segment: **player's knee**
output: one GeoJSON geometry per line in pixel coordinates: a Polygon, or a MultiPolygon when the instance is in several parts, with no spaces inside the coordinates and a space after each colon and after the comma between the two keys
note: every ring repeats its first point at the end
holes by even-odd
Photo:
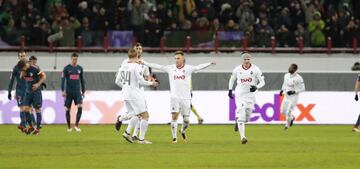
{"type": "Polygon", "coordinates": [[[174,112],[172,114],[172,119],[173,121],[177,121],[178,117],[178,113],[174,112]]]}
{"type": "Polygon", "coordinates": [[[189,124],[190,120],[189,122],[189,117],[188,116],[184,116],[183,119],[184,123],[189,124]]]}

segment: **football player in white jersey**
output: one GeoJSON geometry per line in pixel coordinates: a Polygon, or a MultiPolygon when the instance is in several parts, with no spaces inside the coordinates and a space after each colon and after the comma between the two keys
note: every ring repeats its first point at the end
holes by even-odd
{"type": "MultiPolygon", "coordinates": [[[[360,74],[359,74],[356,80],[355,87],[355,101],[359,101],[358,93],[360,89],[360,74]]],[[[352,128],[352,131],[355,132],[360,132],[360,129],[358,128],[360,124],[360,114],[359,114],[356,122],[352,128]]]]}
{"type": "Polygon", "coordinates": [[[170,103],[171,113],[172,115],[171,128],[173,143],[177,143],[177,129],[178,125],[177,120],[180,113],[183,117],[183,124],[180,132],[185,143],[188,141],[185,132],[189,125],[189,117],[191,109],[191,74],[200,70],[206,68],[211,65],[215,65],[215,62],[211,62],[194,66],[189,65],[185,64],[185,57],[183,51],[176,51],[175,54],[175,64],[165,66],[152,63],[143,62],[145,63],[143,64],[152,68],[161,70],[168,73],[169,77],[170,89],[170,96],[171,94],[170,103]]]}
{"type": "Polygon", "coordinates": [[[235,80],[237,83],[235,91],[236,113],[237,117],[236,120],[241,138],[242,144],[246,144],[247,140],[245,134],[245,123],[249,121],[253,110],[256,99],[256,91],[265,85],[265,81],[261,71],[257,66],[251,63],[251,54],[244,52],[242,55],[243,62],[242,65],[237,66],[233,71],[229,81],[229,90],[228,97],[233,98],[232,90],[235,80]]]}
{"type": "Polygon", "coordinates": [[[280,92],[280,96],[284,96],[284,98],[281,105],[281,112],[286,118],[285,130],[287,131],[289,127],[291,127],[292,126],[295,119],[294,115],[292,114],[297,104],[298,99],[300,93],[305,91],[305,85],[303,79],[297,72],[298,66],[295,64],[291,64],[288,70],[288,71],[289,72],[284,75],[284,81],[280,92]]]}
{"type": "Polygon", "coordinates": [[[133,140],[130,134],[133,129],[136,125],[139,120],[140,122],[140,132],[139,139],[138,143],[143,144],[151,144],[150,141],[145,140],[145,135],[147,130],[148,124],[149,115],[147,109],[144,92],[140,87],[143,86],[157,86],[157,82],[153,82],[145,81],[143,77],[142,72],[141,65],[138,64],[138,55],[135,49],[131,48],[128,52],[129,60],[128,62],[122,65],[117,75],[115,82],[118,85],[122,87],[122,92],[127,110],[130,112],[134,112],[137,116],[132,117],[126,130],[122,136],[129,142],[132,144],[133,140]]]}
{"type": "MultiPolygon", "coordinates": [[[[123,121],[125,121],[129,120],[133,117],[137,115],[133,112],[129,112],[129,111],[121,115],[117,116],[117,119],[115,124],[115,128],[118,132],[120,129],[123,121]]],[[[145,66],[146,65],[141,65],[142,73],[145,80],[149,80],[150,74],[149,67],[145,66]]],[[[137,55],[138,59],[143,61],[141,55],[142,57],[142,52],[143,52],[141,43],[136,43],[136,44],[134,47],[134,48],[137,52],[138,56],[137,55]]],[[[138,136],[140,129],[140,123],[138,122],[133,132],[133,140],[139,140],[138,137],[138,136]]],[[[129,60],[127,57],[122,63],[122,65],[127,63],[129,60]]],[[[144,90],[144,86],[139,87],[143,90],[144,90]]]]}

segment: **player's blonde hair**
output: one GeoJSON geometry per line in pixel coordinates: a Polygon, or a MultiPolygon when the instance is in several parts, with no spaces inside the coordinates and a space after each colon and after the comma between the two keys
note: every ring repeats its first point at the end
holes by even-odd
{"type": "Polygon", "coordinates": [[[136,58],[137,57],[137,53],[135,49],[134,48],[130,48],[128,51],[128,56],[131,60],[131,58],[136,58]]]}

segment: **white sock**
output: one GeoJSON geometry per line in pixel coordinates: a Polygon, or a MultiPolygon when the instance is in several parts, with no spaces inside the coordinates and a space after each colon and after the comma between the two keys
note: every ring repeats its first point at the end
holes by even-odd
{"type": "Polygon", "coordinates": [[[241,139],[246,138],[245,135],[245,123],[243,122],[238,122],[238,126],[241,139]]]}
{"type": "Polygon", "coordinates": [[[138,135],[140,131],[140,122],[139,120],[134,129],[134,131],[132,136],[135,137],[133,136],[138,136],[138,135]]]}
{"type": "Polygon", "coordinates": [[[132,130],[136,125],[138,123],[139,119],[137,116],[133,116],[135,117],[132,117],[130,121],[126,130],[127,133],[130,134],[132,130]]]}
{"type": "Polygon", "coordinates": [[[177,138],[177,131],[178,125],[177,121],[173,121],[172,120],[171,125],[172,138],[177,138]]]}
{"type": "Polygon", "coordinates": [[[143,119],[141,119],[140,124],[140,133],[139,138],[140,140],[144,140],[146,132],[147,132],[148,126],[148,121],[143,119]]]}
{"type": "Polygon", "coordinates": [[[286,119],[287,123],[286,121],[286,127],[289,127],[291,122],[293,118],[293,116],[291,115],[287,116],[286,119]]]}

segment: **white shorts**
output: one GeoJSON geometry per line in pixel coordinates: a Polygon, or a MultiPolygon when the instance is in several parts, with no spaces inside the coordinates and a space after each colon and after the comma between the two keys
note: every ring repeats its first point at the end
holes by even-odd
{"type": "Polygon", "coordinates": [[[125,100],[125,105],[127,109],[128,112],[131,113],[135,113],[133,114],[138,115],[144,112],[147,112],[147,108],[146,101],[144,100],[125,100]]]}
{"type": "Polygon", "coordinates": [[[176,112],[180,113],[183,116],[188,116],[190,115],[191,107],[191,99],[185,99],[173,98],[174,97],[170,98],[170,103],[171,113],[176,112]]]}
{"type": "Polygon", "coordinates": [[[294,95],[292,96],[285,95],[281,105],[281,114],[285,115],[286,116],[291,116],[297,104],[298,99],[298,95],[294,95]]]}
{"type": "Polygon", "coordinates": [[[255,103],[255,95],[238,95],[235,97],[236,107],[237,107],[236,111],[238,120],[242,122],[248,122],[250,119],[251,114],[252,114],[255,103]]]}

